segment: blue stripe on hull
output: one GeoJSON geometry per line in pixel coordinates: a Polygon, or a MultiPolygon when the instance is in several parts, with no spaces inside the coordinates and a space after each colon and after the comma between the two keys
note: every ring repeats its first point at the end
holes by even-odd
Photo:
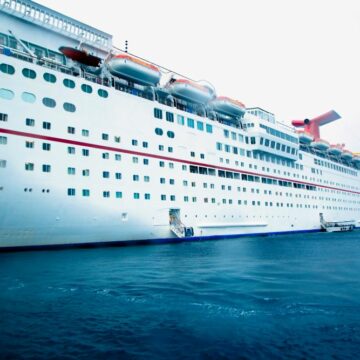
{"type": "Polygon", "coordinates": [[[159,238],[155,239],[133,240],[110,241],[102,242],[77,243],[61,244],[35,245],[7,247],[0,247],[0,252],[24,251],[45,250],[52,250],[76,248],[87,248],[121,246],[145,245],[156,244],[179,243],[189,241],[198,241],[217,240],[244,237],[264,237],[276,235],[283,235],[305,233],[311,233],[320,232],[320,229],[312,229],[310,230],[301,230],[277,232],[242,234],[221,235],[203,236],[197,236],[185,238],[159,238]]]}

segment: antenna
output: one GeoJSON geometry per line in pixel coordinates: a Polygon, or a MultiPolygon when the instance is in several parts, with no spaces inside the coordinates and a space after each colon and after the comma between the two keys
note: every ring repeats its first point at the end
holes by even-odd
{"type": "Polygon", "coordinates": [[[125,40],[125,52],[128,53],[128,40],[125,40]]]}

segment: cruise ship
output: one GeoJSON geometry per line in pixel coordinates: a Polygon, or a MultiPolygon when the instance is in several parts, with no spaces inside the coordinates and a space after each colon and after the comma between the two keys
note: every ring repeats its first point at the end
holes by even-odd
{"type": "Polygon", "coordinates": [[[113,46],[111,35],[30,0],[0,0],[0,250],[105,244],[169,242],[302,232],[321,231],[321,217],[327,221],[353,221],[357,226],[360,218],[360,157],[339,144],[331,144],[320,137],[320,127],[341,117],[333,110],[313,119],[295,120],[288,126],[276,121],[274,114],[259,107],[247,108],[241,101],[219,94],[207,82],[197,82],[166,71],[162,67],[113,46]]]}

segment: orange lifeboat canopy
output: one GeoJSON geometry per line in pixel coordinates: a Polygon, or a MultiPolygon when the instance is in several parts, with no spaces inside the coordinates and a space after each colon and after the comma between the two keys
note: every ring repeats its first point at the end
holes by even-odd
{"type": "Polygon", "coordinates": [[[185,79],[178,79],[167,86],[172,95],[186,100],[198,103],[205,104],[214,97],[214,91],[207,87],[189,80],[185,79]]]}
{"type": "Polygon", "coordinates": [[[311,144],[312,147],[318,150],[323,151],[329,149],[330,145],[330,143],[325,140],[321,139],[315,139],[311,144]]]}
{"type": "Polygon", "coordinates": [[[211,101],[210,106],[217,112],[228,116],[235,117],[241,117],[245,114],[246,109],[245,105],[241,102],[224,96],[221,96],[211,101]]]}
{"type": "Polygon", "coordinates": [[[134,57],[124,54],[116,55],[109,60],[107,64],[109,69],[110,73],[115,76],[121,77],[139,84],[143,85],[154,86],[158,84],[161,77],[161,73],[159,69],[154,65],[146,62],[134,57]]]}
{"type": "Polygon", "coordinates": [[[312,142],[314,139],[313,135],[303,130],[299,130],[295,132],[299,135],[300,144],[301,143],[308,144],[312,142]]]}

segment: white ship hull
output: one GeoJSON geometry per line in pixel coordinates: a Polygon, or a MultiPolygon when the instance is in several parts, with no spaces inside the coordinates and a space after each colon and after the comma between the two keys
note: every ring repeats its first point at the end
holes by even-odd
{"type": "MultiPolygon", "coordinates": [[[[263,133],[256,119],[245,116],[244,121],[255,123],[255,127],[248,126],[247,130],[233,127],[143,98],[114,87],[109,87],[48,68],[43,65],[0,54],[0,64],[12,66],[15,70],[14,74],[1,73],[0,113],[6,120],[0,121],[0,187],[0,249],[32,247],[172,241],[182,240],[171,230],[169,214],[175,210],[184,225],[193,229],[194,235],[184,240],[218,238],[320,230],[319,212],[323,213],[326,219],[360,219],[360,193],[359,170],[342,165],[336,164],[340,169],[314,165],[316,155],[298,149],[292,154],[288,152],[270,154],[262,149],[259,140],[263,133]],[[36,72],[36,79],[26,78],[23,74],[24,67],[36,72]],[[55,84],[43,80],[44,72],[56,76],[55,84]],[[44,105],[43,98],[55,99],[57,105],[53,108],[44,105]],[[64,111],[63,103],[75,104],[76,112],[64,111]],[[65,78],[75,82],[75,89],[63,86],[65,78]],[[154,108],[162,112],[163,119],[154,118],[154,108]],[[91,94],[80,90],[84,84],[92,87],[91,94]],[[107,98],[99,96],[98,90],[107,91],[107,98]],[[34,125],[29,125],[25,119],[34,119],[34,125]],[[255,144],[243,140],[257,138],[255,144]],[[14,95],[9,99],[6,90],[14,95]],[[30,103],[31,95],[37,99],[30,103]],[[162,136],[155,130],[161,128],[162,136]]],[[[11,18],[0,12],[0,32],[4,32],[11,18]]],[[[20,34],[23,28],[15,22],[20,34]]]]}

